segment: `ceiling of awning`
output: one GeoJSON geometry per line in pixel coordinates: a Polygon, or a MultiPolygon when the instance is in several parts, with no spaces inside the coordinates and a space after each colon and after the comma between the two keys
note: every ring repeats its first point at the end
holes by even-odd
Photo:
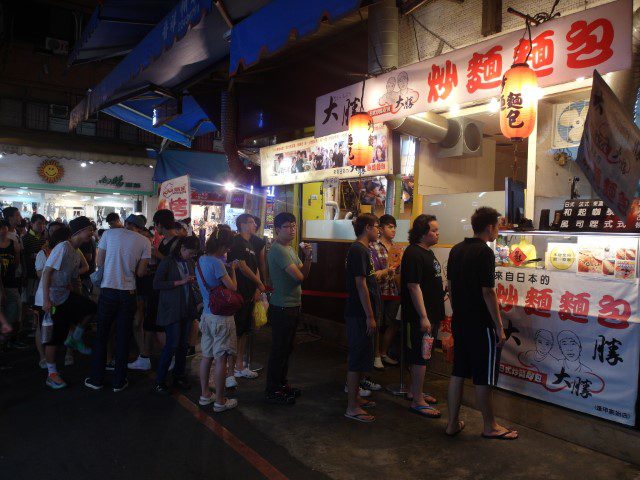
{"type": "Polygon", "coordinates": [[[231,34],[231,44],[229,73],[233,76],[242,68],[247,68],[259,62],[261,58],[272,55],[284,47],[292,40],[299,40],[317,32],[323,22],[333,23],[357,10],[363,4],[362,0],[306,0],[302,2],[295,0],[274,0],[233,27],[231,34]]]}
{"type": "Polygon", "coordinates": [[[69,56],[68,65],[75,65],[109,58],[124,55],[131,51],[166,14],[176,3],[172,0],[102,0],[93,12],[73,50],[69,56]]]}

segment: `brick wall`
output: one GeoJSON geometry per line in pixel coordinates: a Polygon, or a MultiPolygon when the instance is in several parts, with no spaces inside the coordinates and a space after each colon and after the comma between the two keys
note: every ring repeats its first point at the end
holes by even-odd
{"type": "MultiPolygon", "coordinates": [[[[466,0],[461,4],[448,0],[435,0],[412,13],[417,21],[416,23],[410,15],[401,18],[399,32],[399,67],[437,56],[439,48],[443,53],[479,42],[489,37],[483,37],[481,33],[482,19],[482,0],[466,0]],[[421,23],[428,31],[417,23],[421,23]]],[[[509,6],[532,15],[541,11],[549,12],[555,0],[503,0],[502,13],[502,31],[498,35],[525,27],[523,20],[505,11],[509,6]]],[[[556,10],[563,15],[609,2],[611,0],[561,0],[556,10]]],[[[634,9],[640,3],[634,0],[634,9]]]]}

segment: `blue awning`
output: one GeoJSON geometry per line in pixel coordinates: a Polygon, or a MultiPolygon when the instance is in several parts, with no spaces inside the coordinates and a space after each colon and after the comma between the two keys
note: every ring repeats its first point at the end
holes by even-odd
{"type": "Polygon", "coordinates": [[[275,0],[233,27],[231,38],[230,65],[229,69],[230,75],[236,74],[241,64],[245,69],[259,61],[262,56],[273,54],[285,46],[291,38],[301,39],[315,32],[323,20],[335,21],[359,8],[362,0],[306,0],[302,2],[298,0],[275,0]]]}
{"type": "Polygon", "coordinates": [[[159,97],[140,100],[127,101],[105,108],[104,112],[121,120],[135,125],[140,128],[190,148],[193,138],[217,130],[197,102],[190,96],[184,96],[182,103],[182,114],[162,126],[153,127],[153,108],[164,99],[159,97]]]}
{"type": "MultiPolygon", "coordinates": [[[[190,83],[227,56],[229,51],[228,42],[223,38],[228,28],[223,16],[215,9],[213,0],[180,0],[175,6],[114,69],[72,110],[70,117],[70,130],[93,113],[102,110],[146,130],[189,146],[193,136],[211,131],[201,127],[202,110],[194,100],[190,109],[183,105],[183,113],[163,127],[152,127],[152,108],[168,98],[180,98],[186,93],[190,83]],[[165,97],[156,96],[157,102],[149,100],[149,93],[164,91],[165,97]]],[[[240,18],[265,4],[266,0],[245,0],[241,2],[230,2],[228,13],[233,18],[240,18]]]]}
{"type": "Polygon", "coordinates": [[[153,179],[157,184],[186,174],[190,175],[191,189],[198,193],[214,192],[222,190],[229,171],[226,156],[221,154],[176,150],[166,150],[156,156],[157,162],[153,179]]]}
{"type": "Polygon", "coordinates": [[[96,8],[83,30],[81,37],[76,43],[73,50],[69,56],[68,65],[90,62],[126,54],[134,48],[146,35],[167,13],[173,7],[174,2],[170,0],[104,0],[96,8]]]}

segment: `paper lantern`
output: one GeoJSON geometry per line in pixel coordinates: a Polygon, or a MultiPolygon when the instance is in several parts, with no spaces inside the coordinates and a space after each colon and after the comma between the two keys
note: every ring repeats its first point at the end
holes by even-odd
{"type": "Polygon", "coordinates": [[[538,99],[538,86],[536,73],[525,63],[515,64],[504,74],[502,82],[502,90],[500,100],[500,127],[503,135],[513,141],[521,141],[530,136],[536,123],[538,99]]]}
{"type": "Polygon", "coordinates": [[[362,169],[372,162],[374,147],[374,130],[372,117],[367,112],[361,112],[351,116],[349,120],[349,134],[348,138],[349,160],[349,164],[362,169]]]}

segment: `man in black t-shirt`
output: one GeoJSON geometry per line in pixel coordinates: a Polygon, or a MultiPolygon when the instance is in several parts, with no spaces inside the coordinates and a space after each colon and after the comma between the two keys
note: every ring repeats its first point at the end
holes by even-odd
{"type": "Polygon", "coordinates": [[[437,339],[438,328],[444,317],[444,294],[440,264],[431,249],[439,240],[439,226],[435,216],[422,214],[415,219],[409,234],[410,244],[403,254],[401,266],[401,291],[403,328],[408,328],[409,332],[411,372],[411,386],[407,396],[411,400],[410,411],[429,418],[439,418],[442,414],[427,402],[436,403],[436,399],[422,392],[426,370],[426,362],[422,353],[423,336],[428,334],[437,339]]]}
{"type": "Polygon", "coordinates": [[[498,235],[498,220],[500,215],[494,208],[482,207],[477,209],[471,218],[474,237],[466,239],[452,248],[448,259],[447,276],[453,310],[452,329],[454,341],[454,364],[448,392],[449,421],[446,431],[450,436],[459,433],[464,427],[464,423],[459,418],[459,412],[465,378],[472,377],[475,388],[476,402],[482,413],[484,423],[482,437],[492,439],[514,440],[518,438],[518,433],[502,426],[496,422],[493,409],[491,386],[496,384],[496,370],[498,351],[506,340],[496,294],[494,290],[495,257],[493,251],[486,243],[495,241],[498,235]]]}
{"type": "Polygon", "coordinates": [[[346,265],[346,284],[348,295],[345,310],[345,317],[349,350],[347,381],[348,405],[345,415],[348,418],[367,423],[373,422],[375,418],[362,409],[373,406],[373,402],[362,399],[359,394],[359,389],[363,374],[372,370],[374,357],[374,339],[382,304],[379,285],[376,279],[374,265],[369,247],[371,242],[375,242],[378,238],[379,228],[378,218],[371,214],[362,214],[356,218],[353,224],[357,240],[351,245],[347,254],[346,265]]]}
{"type": "Polygon", "coordinates": [[[236,217],[236,225],[239,233],[234,239],[231,249],[227,255],[227,262],[239,260],[239,271],[237,276],[238,292],[244,299],[243,305],[234,317],[236,326],[237,342],[237,354],[235,362],[233,378],[229,376],[226,387],[232,388],[238,385],[234,378],[245,378],[254,379],[258,377],[257,372],[250,370],[244,359],[247,341],[247,334],[252,330],[253,318],[253,309],[255,302],[260,294],[265,291],[258,267],[259,263],[258,257],[251,242],[252,237],[256,231],[256,224],[254,218],[249,214],[245,213],[236,217]]]}

